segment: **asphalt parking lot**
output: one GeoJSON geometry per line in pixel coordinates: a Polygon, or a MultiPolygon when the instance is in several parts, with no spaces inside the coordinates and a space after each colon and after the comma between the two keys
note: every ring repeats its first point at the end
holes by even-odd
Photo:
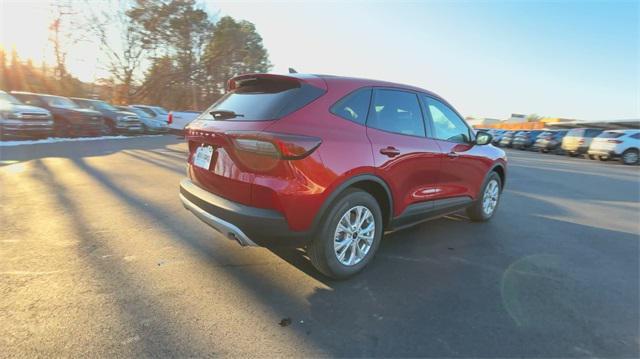
{"type": "Polygon", "coordinates": [[[179,179],[184,176],[185,145],[173,136],[0,147],[0,221],[0,356],[259,356],[596,357],[639,357],[639,318],[640,168],[616,164],[510,150],[507,185],[499,210],[491,223],[473,224],[462,215],[450,216],[386,236],[374,261],[364,273],[344,282],[329,281],[316,273],[300,251],[273,252],[260,248],[242,248],[218,235],[182,208],[177,195],[179,179]]]}

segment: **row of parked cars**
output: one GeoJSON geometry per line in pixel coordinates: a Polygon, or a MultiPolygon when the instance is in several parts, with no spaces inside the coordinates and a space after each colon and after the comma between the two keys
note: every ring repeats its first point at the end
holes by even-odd
{"type": "Polygon", "coordinates": [[[14,91],[8,93],[0,90],[0,136],[5,137],[44,137],[55,136],[59,137],[112,135],[120,134],[165,133],[173,128],[170,113],[162,107],[143,105],[115,106],[100,100],[81,98],[70,98],[46,94],[14,91]]]}
{"type": "Polygon", "coordinates": [[[497,146],[513,148],[524,150],[533,150],[547,153],[566,154],[573,157],[586,155],[590,159],[598,159],[603,161],[615,159],[620,159],[624,164],[635,165],[639,163],[640,143],[640,129],[623,129],[607,130],[592,128],[577,128],[568,130],[526,130],[520,131],[491,129],[485,130],[493,134],[493,144],[497,146]]]}

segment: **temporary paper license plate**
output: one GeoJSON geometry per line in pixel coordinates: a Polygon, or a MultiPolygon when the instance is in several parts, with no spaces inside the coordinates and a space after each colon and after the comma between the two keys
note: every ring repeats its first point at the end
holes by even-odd
{"type": "Polygon", "coordinates": [[[213,152],[213,146],[202,146],[197,148],[194,157],[193,164],[198,167],[209,170],[211,160],[213,152]]]}

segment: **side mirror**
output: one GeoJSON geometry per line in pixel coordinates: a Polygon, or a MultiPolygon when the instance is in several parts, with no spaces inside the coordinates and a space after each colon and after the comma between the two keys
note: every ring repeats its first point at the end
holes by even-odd
{"type": "Polygon", "coordinates": [[[476,134],[476,138],[475,143],[478,145],[486,145],[491,143],[493,138],[493,137],[490,133],[484,132],[479,132],[476,134]]]}

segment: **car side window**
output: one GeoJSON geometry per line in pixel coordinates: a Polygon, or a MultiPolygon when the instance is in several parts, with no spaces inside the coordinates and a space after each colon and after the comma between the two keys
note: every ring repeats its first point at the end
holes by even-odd
{"type": "Polygon", "coordinates": [[[337,102],[331,107],[330,112],[345,119],[361,124],[365,124],[370,104],[371,95],[372,89],[361,89],[351,93],[337,102]]]}
{"type": "Polygon", "coordinates": [[[385,131],[406,135],[418,136],[425,137],[425,125],[417,95],[413,93],[404,91],[383,89],[375,90],[373,104],[367,120],[367,126],[385,131]]]}
{"type": "Polygon", "coordinates": [[[631,137],[635,139],[640,139],[640,133],[636,133],[630,136],[631,137]]]}
{"type": "Polygon", "coordinates": [[[433,136],[434,138],[447,141],[465,143],[470,142],[470,130],[462,118],[461,118],[450,108],[441,102],[430,97],[424,96],[424,100],[431,115],[434,133],[433,136]]]}

